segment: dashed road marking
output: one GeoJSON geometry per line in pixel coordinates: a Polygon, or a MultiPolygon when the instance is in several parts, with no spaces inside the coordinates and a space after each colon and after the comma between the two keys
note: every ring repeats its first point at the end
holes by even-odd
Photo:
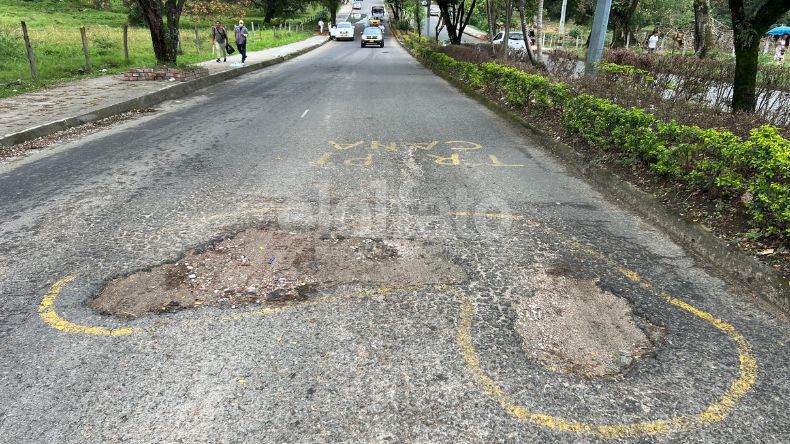
{"type": "Polygon", "coordinates": [[[307,114],[309,111],[309,109],[306,109],[302,114],[300,118],[304,118],[307,114]]]}

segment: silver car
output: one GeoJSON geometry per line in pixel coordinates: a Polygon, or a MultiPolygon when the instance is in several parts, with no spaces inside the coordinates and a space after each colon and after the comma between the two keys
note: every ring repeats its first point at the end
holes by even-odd
{"type": "Polygon", "coordinates": [[[368,45],[375,45],[384,48],[384,38],[383,33],[381,29],[377,27],[367,27],[363,30],[361,42],[361,47],[365,47],[368,45]]]}

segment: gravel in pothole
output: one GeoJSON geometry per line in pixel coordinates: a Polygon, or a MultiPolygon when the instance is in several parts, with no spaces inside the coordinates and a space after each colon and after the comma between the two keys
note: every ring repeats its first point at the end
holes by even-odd
{"type": "Polygon", "coordinates": [[[305,300],[316,296],[318,290],[328,290],[346,284],[358,284],[374,287],[384,286],[394,288],[457,282],[466,279],[463,270],[445,258],[441,246],[418,240],[361,238],[336,236],[319,236],[312,233],[297,233],[271,229],[250,229],[216,243],[207,248],[191,251],[176,263],[166,264],[111,281],[93,302],[92,307],[99,312],[132,318],[148,313],[158,313],[206,305],[268,304],[273,305],[305,300]]]}
{"type": "Polygon", "coordinates": [[[629,303],[624,299],[599,287],[595,280],[575,277],[571,271],[561,266],[554,268],[539,268],[523,272],[522,283],[532,293],[518,299],[516,329],[523,340],[523,348],[531,358],[545,368],[563,373],[589,378],[607,377],[623,373],[636,359],[655,350],[655,346],[664,335],[664,329],[635,316],[629,303]]]}

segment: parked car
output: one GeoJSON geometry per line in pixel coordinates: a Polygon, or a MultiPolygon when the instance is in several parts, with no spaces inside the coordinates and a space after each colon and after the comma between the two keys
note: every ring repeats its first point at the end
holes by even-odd
{"type": "Polygon", "coordinates": [[[361,10],[362,8],[362,2],[360,1],[354,1],[352,5],[352,8],[355,10],[361,10]]]}
{"type": "Polygon", "coordinates": [[[355,37],[355,32],[354,25],[349,22],[338,22],[336,27],[332,28],[334,35],[335,40],[349,40],[353,41],[355,37]]]}
{"type": "Polygon", "coordinates": [[[430,8],[430,15],[433,16],[439,16],[441,12],[440,7],[437,5],[431,5],[430,8]]]}
{"type": "MultiPolygon", "coordinates": [[[[515,31],[511,31],[509,34],[508,43],[508,47],[517,50],[525,50],[526,48],[523,33],[515,31]]],[[[504,32],[500,32],[495,35],[493,43],[496,45],[501,45],[503,41],[504,32]]]]}
{"type": "Polygon", "coordinates": [[[368,45],[377,45],[382,48],[384,47],[384,38],[383,33],[381,29],[377,27],[368,27],[363,30],[361,41],[361,47],[365,47],[368,45]]]}

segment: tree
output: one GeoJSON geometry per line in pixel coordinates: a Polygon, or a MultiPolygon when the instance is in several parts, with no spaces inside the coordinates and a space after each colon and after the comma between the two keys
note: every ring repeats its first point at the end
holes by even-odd
{"type": "Polygon", "coordinates": [[[512,0],[506,0],[505,23],[503,35],[502,40],[502,44],[500,49],[502,57],[506,59],[508,55],[510,35],[512,20],[512,13],[513,7],[512,0]]]}
{"type": "MultiPolygon", "coordinates": [[[[542,52],[543,24],[543,20],[544,0],[538,0],[538,8],[536,20],[536,33],[535,37],[536,41],[536,51],[535,58],[538,64],[542,64],[542,52]]],[[[528,45],[528,36],[525,36],[526,42],[528,45]]]]}
{"type": "Polygon", "coordinates": [[[713,44],[713,35],[711,27],[710,8],[710,0],[694,0],[693,4],[694,14],[694,43],[695,55],[700,58],[704,58],[713,44]]]}
{"type": "Polygon", "coordinates": [[[729,4],[732,20],[736,61],[733,89],[732,107],[733,111],[754,112],[756,104],[756,81],[758,69],[758,60],[761,38],[775,22],[784,14],[790,10],[790,0],[729,0],[729,4]]]}
{"type": "Polygon", "coordinates": [[[415,2],[414,9],[414,18],[415,22],[416,32],[421,35],[422,31],[422,6],[420,0],[412,0],[415,2]]]}
{"type": "Polygon", "coordinates": [[[472,0],[467,9],[466,4],[466,0],[437,0],[437,3],[440,8],[441,15],[447,28],[448,34],[451,44],[460,44],[463,33],[473,13],[477,0],[472,0]]]}
{"type": "Polygon", "coordinates": [[[532,52],[529,35],[527,27],[526,18],[526,7],[525,0],[520,0],[519,7],[518,5],[519,10],[520,18],[522,33],[524,37],[525,44],[526,50],[530,63],[534,65],[537,63],[534,56],[532,52]]]}
{"type": "Polygon", "coordinates": [[[405,0],[386,0],[386,3],[389,4],[393,12],[393,19],[399,21],[403,19],[404,15],[405,4],[405,0]]]}
{"type": "Polygon", "coordinates": [[[337,14],[339,8],[342,0],[321,0],[321,4],[322,4],[329,10],[330,16],[330,26],[336,24],[337,14]]]}
{"type": "Polygon", "coordinates": [[[180,18],[184,8],[185,0],[137,0],[137,4],[150,31],[154,52],[158,63],[163,64],[176,64],[179,38],[179,26],[180,18]]]}
{"type": "Polygon", "coordinates": [[[491,55],[493,56],[495,53],[495,48],[493,43],[494,39],[495,28],[494,11],[494,0],[486,0],[486,12],[488,28],[488,39],[491,45],[491,55]]]}
{"type": "Polygon", "coordinates": [[[613,0],[609,21],[609,25],[612,29],[613,33],[612,47],[625,47],[628,39],[634,35],[633,31],[632,22],[634,16],[637,10],[640,0],[613,0]]]}
{"type": "Polygon", "coordinates": [[[219,17],[242,17],[246,16],[247,10],[252,3],[252,0],[191,0],[185,5],[184,14],[191,16],[196,21],[201,21],[208,20],[212,22],[219,17]]]}

